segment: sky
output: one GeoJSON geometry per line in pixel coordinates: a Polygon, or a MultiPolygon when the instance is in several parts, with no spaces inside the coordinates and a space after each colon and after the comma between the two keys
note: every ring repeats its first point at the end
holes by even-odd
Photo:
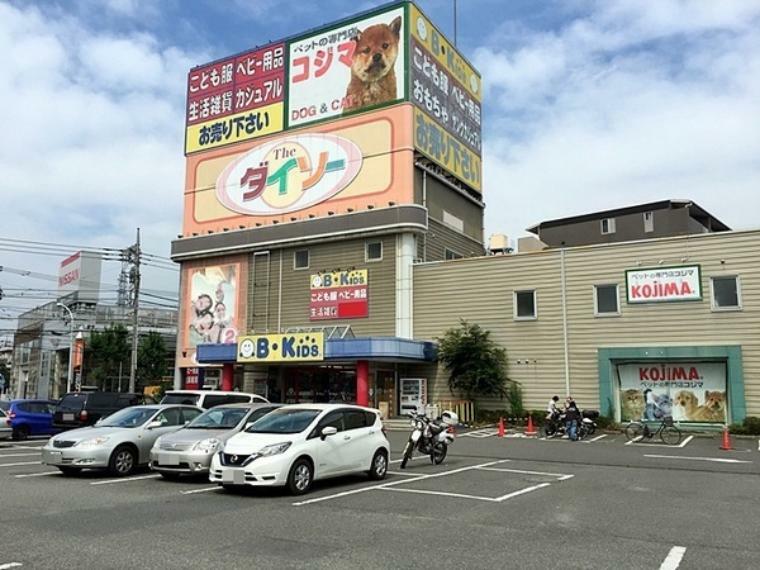
{"type": "MultiPolygon", "coordinates": [[[[667,198],[692,199],[736,230],[760,225],[760,0],[458,0],[457,46],[482,73],[485,86],[483,108],[485,234],[525,235],[526,227],[543,220],[667,198]]],[[[170,242],[180,231],[184,171],[183,138],[186,74],[194,66],[375,7],[382,2],[335,0],[290,3],[285,0],[118,0],[0,1],[0,118],[4,130],[0,142],[3,209],[0,243],[7,238],[115,248],[130,246],[139,225],[146,251],[168,257],[170,242]]],[[[0,265],[55,275],[61,258],[0,251],[0,265]]],[[[443,32],[453,37],[453,0],[420,0],[418,4],[443,32]]],[[[147,287],[176,294],[178,272],[148,267],[145,277],[147,287]]],[[[7,290],[51,286],[0,271],[0,286],[7,290]]],[[[0,324],[35,299],[0,300],[0,324]]],[[[120,265],[106,262],[103,280],[114,284],[120,265]]]]}

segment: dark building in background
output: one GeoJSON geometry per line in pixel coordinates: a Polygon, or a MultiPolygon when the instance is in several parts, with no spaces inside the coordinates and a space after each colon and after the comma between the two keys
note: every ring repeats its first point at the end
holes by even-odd
{"type": "Polygon", "coordinates": [[[544,221],[527,229],[549,247],[564,247],[622,242],[683,235],[729,231],[730,228],[694,202],[687,200],[665,200],[644,204],[552,220],[544,221]]]}

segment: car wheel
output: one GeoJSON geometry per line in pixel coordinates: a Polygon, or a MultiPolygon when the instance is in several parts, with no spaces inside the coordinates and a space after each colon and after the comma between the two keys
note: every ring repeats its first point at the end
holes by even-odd
{"type": "Polygon", "coordinates": [[[181,476],[179,473],[165,472],[160,472],[161,477],[164,479],[171,481],[176,481],[180,480],[181,476]]]}
{"type": "Polygon", "coordinates": [[[297,495],[305,494],[311,487],[313,480],[313,468],[310,462],[304,458],[296,460],[291,469],[288,476],[287,483],[289,489],[292,494],[297,495]]]}
{"type": "Polygon", "coordinates": [[[24,425],[17,427],[13,431],[12,438],[15,440],[26,440],[29,435],[29,427],[24,425]]]}
{"type": "Polygon", "coordinates": [[[369,472],[370,479],[375,480],[381,480],[385,478],[387,474],[388,462],[387,453],[381,449],[374,454],[369,472]]]}
{"type": "Polygon", "coordinates": [[[113,476],[123,477],[131,474],[136,469],[137,459],[135,453],[133,450],[126,446],[122,446],[115,449],[111,456],[109,463],[109,471],[113,476]]]}
{"type": "Polygon", "coordinates": [[[62,474],[62,475],[67,476],[72,476],[77,475],[79,474],[81,470],[80,468],[72,467],[58,466],[58,468],[62,474]]]}

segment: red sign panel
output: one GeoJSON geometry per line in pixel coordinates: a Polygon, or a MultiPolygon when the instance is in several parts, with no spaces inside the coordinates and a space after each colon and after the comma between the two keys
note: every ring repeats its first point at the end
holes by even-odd
{"type": "Polygon", "coordinates": [[[261,107],[284,100],[285,81],[284,42],[247,52],[243,54],[191,70],[188,77],[188,90],[186,124],[190,125],[261,107]]]}
{"type": "Polygon", "coordinates": [[[363,318],[368,317],[368,282],[366,270],[354,270],[316,275],[312,275],[311,280],[310,303],[310,320],[326,320],[363,318]]]}

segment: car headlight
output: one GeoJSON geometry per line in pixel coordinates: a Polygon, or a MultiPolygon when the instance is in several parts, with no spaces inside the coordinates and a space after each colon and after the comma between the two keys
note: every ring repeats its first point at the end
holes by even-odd
{"type": "Polygon", "coordinates": [[[73,446],[77,447],[81,448],[86,447],[96,447],[101,445],[110,439],[108,436],[99,436],[96,437],[80,441],[73,446]]]}
{"type": "Polygon", "coordinates": [[[261,449],[256,455],[262,457],[277,455],[283,453],[291,446],[292,442],[284,442],[276,444],[269,445],[261,449]]]}
{"type": "Polygon", "coordinates": [[[195,443],[192,448],[192,451],[199,451],[207,454],[215,452],[218,448],[221,443],[219,439],[213,438],[209,438],[202,440],[195,443]]]}

